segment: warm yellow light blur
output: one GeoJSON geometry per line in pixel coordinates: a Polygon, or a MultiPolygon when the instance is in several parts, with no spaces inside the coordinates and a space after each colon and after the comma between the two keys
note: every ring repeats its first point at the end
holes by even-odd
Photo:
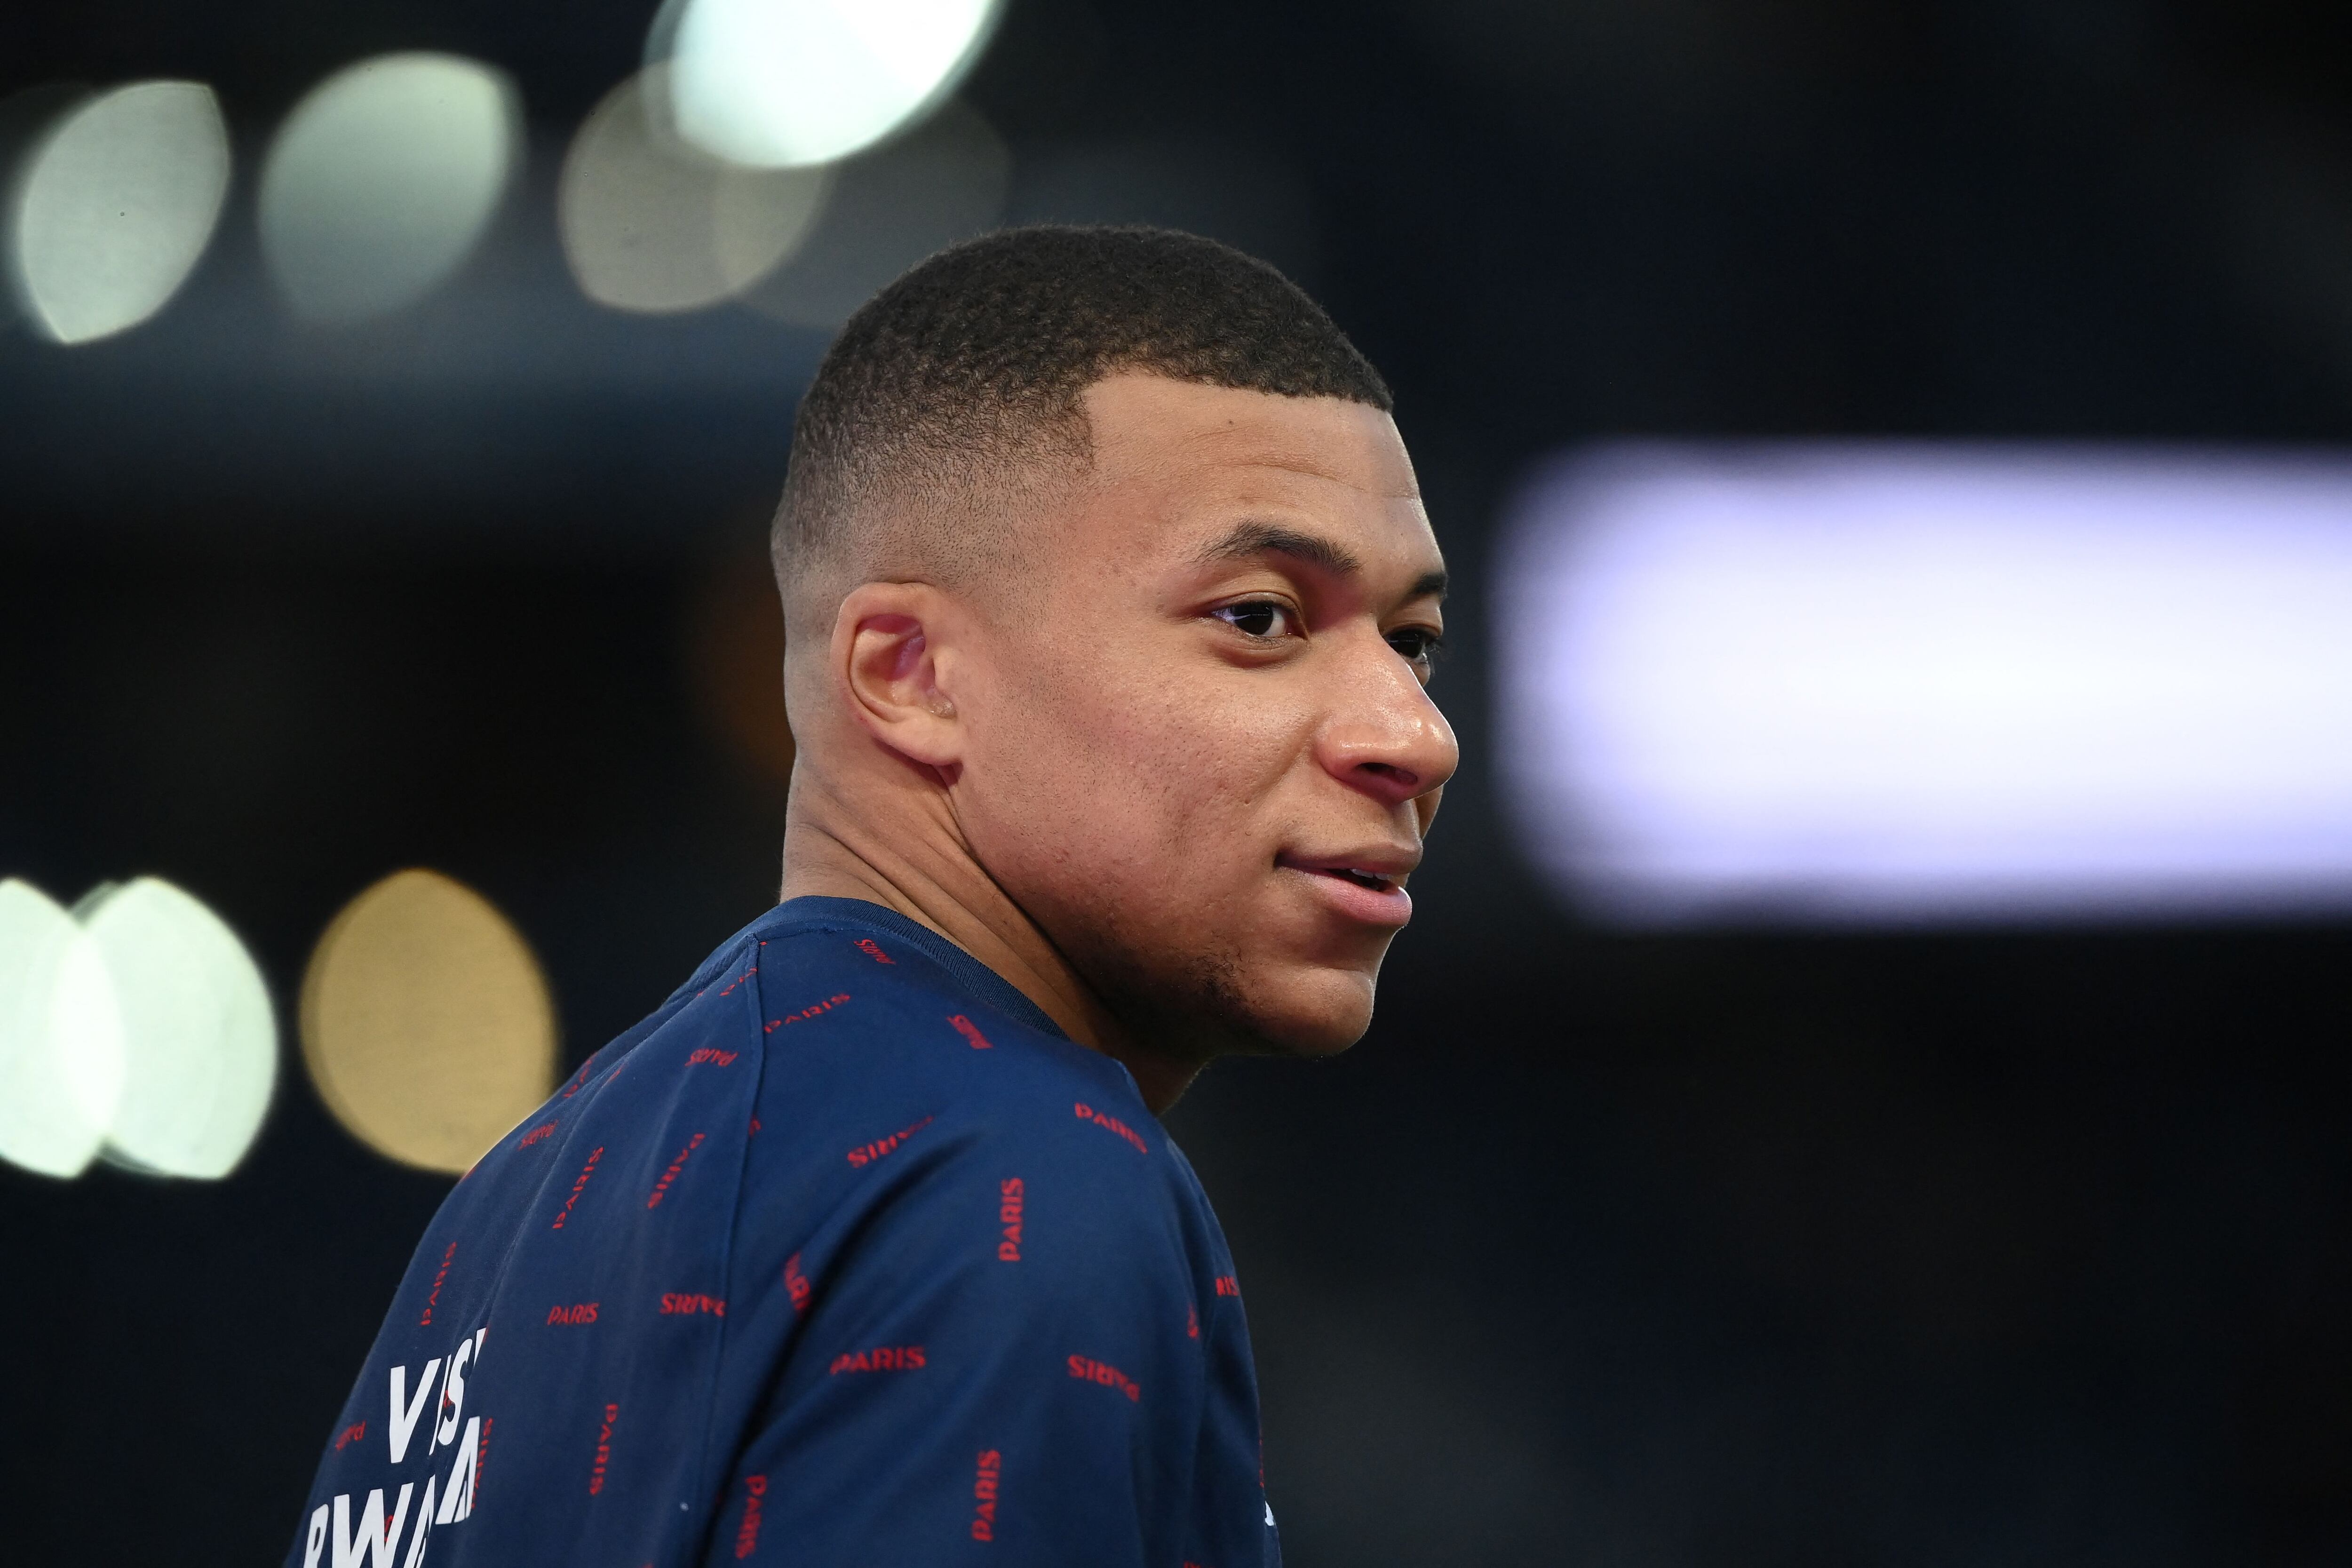
{"type": "Polygon", "coordinates": [[[552,1090],[556,1063],[556,1027],[549,990],[528,943],[490,903],[465,886],[435,871],[410,868],[369,887],[342,910],[322,935],[306,972],[299,1011],[304,1061],[324,1101],[352,1134],[391,1159],[433,1170],[460,1173],[552,1090]]]}

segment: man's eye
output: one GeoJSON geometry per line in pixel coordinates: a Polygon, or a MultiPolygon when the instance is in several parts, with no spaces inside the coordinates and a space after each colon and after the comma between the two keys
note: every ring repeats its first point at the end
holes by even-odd
{"type": "Polygon", "coordinates": [[[1212,614],[1253,638],[1269,638],[1291,634],[1295,628],[1295,618],[1289,607],[1275,601],[1252,601],[1220,607],[1212,614]]]}
{"type": "Polygon", "coordinates": [[[1391,647],[1410,661],[1418,664],[1431,663],[1443,648],[1443,637],[1438,634],[1424,628],[1402,628],[1388,634],[1387,640],[1391,647]]]}

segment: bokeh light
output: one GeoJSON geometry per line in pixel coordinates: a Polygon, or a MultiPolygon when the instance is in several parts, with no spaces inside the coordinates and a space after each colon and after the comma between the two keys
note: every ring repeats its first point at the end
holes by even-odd
{"type": "Polygon", "coordinates": [[[227,1174],[250,1146],[268,1107],[277,1073],[277,1030],[266,984],[246,948],[217,915],[186,891],[156,878],[102,888],[85,899],[76,910],[104,966],[121,1027],[123,1083],[103,1152],[110,1160],[162,1174],[211,1178],[227,1174]]]}
{"type": "Polygon", "coordinates": [[[88,1166],[105,1137],[121,1094],[123,1065],[120,1026],[102,962],[78,921],[53,900],[20,879],[0,880],[0,1158],[42,1174],[71,1178],[88,1166]]]}
{"type": "Polygon", "coordinates": [[[216,226],[230,176],[230,145],[218,104],[210,88],[193,81],[139,82],[100,94],[67,111],[35,144],[15,181],[7,224],[9,268],[24,311],[37,330],[61,343],[85,342],[127,330],[156,314],[180,289],[204,253],[216,226]]]}
{"type": "Polygon", "coordinates": [[[447,54],[402,53],[366,59],[331,75],[297,105],[277,134],[266,161],[259,197],[260,236],[272,273],[297,313],[319,321],[352,320],[380,314],[419,298],[458,269],[478,244],[512,179],[520,136],[518,94],[505,74],[478,61],[447,54]]]}
{"type": "Polygon", "coordinates": [[[528,943],[493,906],[474,890],[436,871],[411,869],[395,873],[362,892],[338,914],[318,943],[304,978],[300,1005],[300,1035],[305,1063],[324,1101],[347,1130],[375,1151],[409,1165],[461,1173],[552,1089],[556,1058],[556,1026],[548,987],[528,943]]]}
{"type": "Polygon", "coordinates": [[[2156,918],[2352,909],[2352,468],[2311,459],[2066,447],[1796,443],[1603,447],[1564,465],[1522,499],[1501,567],[1502,763],[1523,831],[1538,861],[1595,912],[1629,923],[1759,921],[1846,923],[2156,918]]]}
{"type": "Polygon", "coordinates": [[[913,133],[840,165],[822,216],[796,256],[744,293],[742,301],[756,310],[798,325],[832,330],[881,286],[933,252],[992,227],[1003,215],[1012,172],[1012,159],[1004,143],[977,110],[952,100],[913,133]]]}
{"type": "Polygon", "coordinates": [[[714,154],[751,167],[803,166],[837,160],[871,146],[916,120],[948,95],[982,52],[1001,9],[1001,0],[671,0],[655,22],[648,56],[672,65],[668,109],[679,134],[714,154]]]}
{"type": "Polygon", "coordinates": [[[268,1106],[276,1074],[277,1036],[267,989],[248,952],[215,914],[184,890],[156,878],[96,889],[69,913],[21,880],[0,881],[0,1156],[43,1173],[69,1178],[96,1157],[156,1174],[216,1179],[231,1171],[250,1145],[268,1106]]]}
{"type": "Polygon", "coordinates": [[[604,99],[583,122],[567,153],[557,193],[559,226],[567,261],[583,291],[603,304],[637,312],[671,312],[699,308],[730,298],[771,271],[805,240],[824,206],[833,174],[828,168],[758,170],[733,164],[683,142],[665,128],[653,105],[666,68],[655,65],[629,79],[604,99]]]}

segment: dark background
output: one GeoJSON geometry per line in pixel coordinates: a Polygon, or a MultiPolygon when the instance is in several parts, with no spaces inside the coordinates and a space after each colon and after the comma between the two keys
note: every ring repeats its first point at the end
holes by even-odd
{"type": "MultiPolygon", "coordinates": [[[[1536,889],[1493,803],[1483,575],[1489,532],[1517,479],[1538,455],[1595,436],[1860,433],[2332,443],[2352,424],[2352,6],[2274,1],[1986,0],[1900,6],[1846,0],[1207,0],[1182,6],[1017,0],[968,92],[1014,150],[1016,213],[1054,209],[1027,175],[1095,149],[1175,148],[1261,195],[1219,205],[1151,188],[1070,215],[1197,222],[1278,254],[1387,371],[1462,591],[1440,692],[1466,748],[1370,1037],[1336,1064],[1222,1066],[1170,1119],[1221,1206],[1248,1290],[1264,1382],[1269,1488],[1294,1564],[2338,1563],[2352,1559],[2352,1005],[2346,927],[1623,937],[1585,927],[1536,889]]],[[[216,85],[238,132],[239,182],[214,253],[164,317],[118,340],[70,350],[0,338],[0,867],[68,900],[97,879],[160,873],[195,889],[247,937],[287,1016],[310,943],[343,900],[404,864],[446,869],[504,907],[549,964],[573,1060],[638,1016],[772,895],[782,792],[710,724],[709,607],[740,587],[819,337],[729,310],[667,321],[609,316],[560,289],[548,195],[568,130],[637,60],[650,5],[541,0],[181,5],[92,0],[0,15],[0,87],[188,75],[216,85]],[[397,47],[465,50],[515,73],[535,128],[535,170],[463,289],[387,323],[307,336],[272,305],[253,265],[251,168],[272,124],[326,70],[397,47]]],[[[332,1123],[290,1058],[260,1143],[222,1184],[0,1176],[0,1486],[9,1563],[262,1564],[282,1554],[320,1446],[442,1182],[379,1161],[332,1123]]]]}

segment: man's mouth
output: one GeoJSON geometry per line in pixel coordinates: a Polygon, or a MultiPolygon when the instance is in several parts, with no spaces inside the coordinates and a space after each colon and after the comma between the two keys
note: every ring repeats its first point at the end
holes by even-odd
{"type": "Polygon", "coordinates": [[[1385,890],[1400,888],[1419,862],[1420,855],[1413,847],[1380,845],[1320,855],[1285,851],[1276,855],[1277,867],[1343,879],[1371,889],[1385,890]]]}
{"type": "Polygon", "coordinates": [[[1347,919],[1368,926],[1395,929],[1409,921],[1412,903],[1403,885],[1420,858],[1414,847],[1385,845],[1328,856],[1278,854],[1276,867],[1312,877],[1321,889],[1325,907],[1347,919]]]}
{"type": "Polygon", "coordinates": [[[1276,856],[1276,866],[1339,882],[1378,894],[1399,895],[1420,857],[1415,849],[1405,846],[1381,846],[1330,855],[1308,855],[1286,852],[1276,856]]]}

